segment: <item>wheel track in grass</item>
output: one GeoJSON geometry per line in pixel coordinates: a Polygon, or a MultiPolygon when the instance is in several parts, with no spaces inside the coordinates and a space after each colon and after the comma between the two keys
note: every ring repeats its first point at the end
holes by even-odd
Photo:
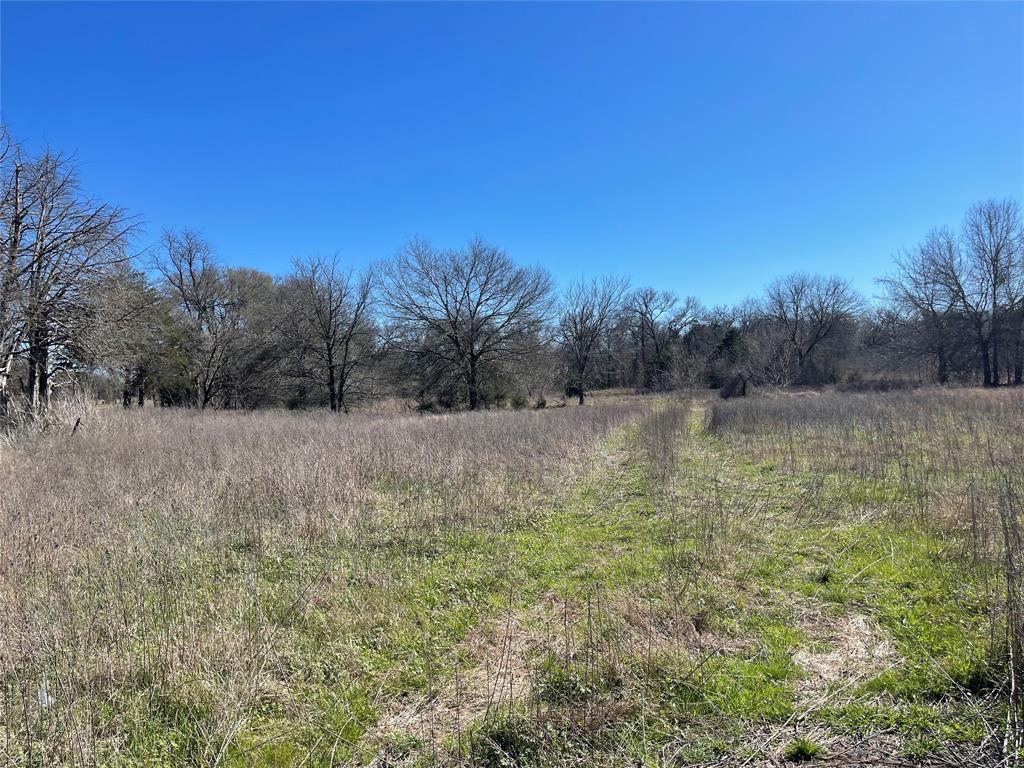
{"type": "Polygon", "coordinates": [[[658,575],[643,553],[636,553],[635,542],[652,538],[651,530],[663,524],[653,507],[637,462],[635,443],[640,426],[625,428],[608,440],[599,465],[565,495],[535,527],[512,534],[509,543],[513,555],[505,566],[513,585],[504,615],[494,617],[471,630],[460,645],[468,660],[439,689],[394,701],[367,736],[376,747],[373,765],[410,764],[427,752],[433,759],[480,718],[509,711],[528,699],[536,684],[536,661],[546,656],[575,656],[581,652],[571,638],[572,628],[584,621],[582,595],[602,593],[610,583],[627,576],[643,581],[658,575]],[[401,744],[409,735],[421,748],[405,752],[394,749],[395,736],[401,744]]]}
{"type": "MultiPolygon", "coordinates": [[[[864,684],[900,668],[905,660],[867,601],[844,602],[819,595],[816,572],[823,558],[843,559],[848,542],[847,522],[824,523],[807,508],[820,501],[800,478],[763,472],[703,428],[706,405],[695,402],[678,437],[683,450],[669,488],[652,488],[645,474],[641,432],[633,427],[608,440],[602,465],[565,495],[534,528],[510,534],[508,609],[472,629],[456,649],[464,661],[434,690],[391,701],[366,738],[376,765],[410,764],[424,755],[450,757],[453,744],[490,716],[524,707],[548,724],[557,705],[541,711],[546,660],[565,658],[565,669],[575,669],[585,654],[616,656],[613,666],[632,656],[678,656],[693,670],[683,676],[686,685],[700,686],[696,723],[666,725],[669,715],[642,713],[663,705],[648,701],[627,701],[635,712],[610,724],[630,738],[643,729],[645,741],[622,752],[605,754],[610,765],[630,754],[662,762],[726,765],[777,765],[798,736],[824,748],[827,760],[854,765],[906,765],[907,735],[878,715],[886,705],[906,705],[867,689],[864,684]],[[664,586],[665,564],[679,558],[697,564],[686,605],[667,607],[643,601],[644,589],[664,586]],[[735,706],[727,697],[758,692],[743,676],[770,668],[763,659],[780,659],[780,677],[766,689],[783,697],[779,707],[735,706]],[[593,603],[581,599],[584,593],[603,601],[599,619],[618,632],[621,639],[597,651],[575,637],[583,624],[593,629],[593,603]],[[837,726],[831,714],[860,706],[875,720],[857,732],[837,726]],[[716,728],[725,728],[717,756],[702,757],[694,742],[716,736],[716,728]],[[664,729],[648,744],[648,727],[664,729]],[[806,534],[810,519],[821,537],[806,534]]],[[[588,694],[598,703],[572,704],[585,717],[609,703],[604,691],[588,694]]],[[[624,699],[644,697],[648,690],[631,680],[616,694],[624,699]]],[[[873,578],[869,570],[843,574],[855,581],[873,578]]],[[[930,758],[919,753],[916,764],[929,764],[930,758]]]]}
{"type": "MultiPolygon", "coordinates": [[[[784,650],[793,666],[786,682],[792,704],[790,715],[748,723],[746,736],[734,745],[729,755],[706,763],[718,765],[774,765],[784,760],[784,752],[798,736],[835,753],[842,751],[850,759],[857,758],[850,746],[860,746],[860,756],[893,752],[893,744],[851,745],[846,739],[815,722],[814,715],[821,707],[852,700],[857,685],[899,662],[886,635],[869,616],[857,611],[840,611],[820,600],[779,587],[766,577],[765,558],[771,559],[777,537],[793,524],[792,515],[804,505],[801,486],[784,478],[742,472],[742,458],[705,430],[707,405],[696,403],[690,418],[691,455],[685,464],[697,489],[696,498],[706,497],[699,486],[712,486],[728,520],[723,525],[727,539],[718,567],[711,568],[726,590],[735,590],[752,618],[761,614],[771,618],[770,628],[776,622],[794,631],[784,650]]],[[[757,646],[771,640],[769,633],[757,638],[755,629],[754,646],[747,654],[754,656],[765,651],[757,646]]],[[[751,634],[741,626],[737,634],[751,634]]]]}
{"type": "MultiPolygon", "coordinates": [[[[545,527],[516,542],[517,557],[525,566],[535,597],[521,600],[517,608],[513,597],[507,614],[471,631],[462,645],[467,649],[468,664],[439,690],[417,695],[390,708],[369,736],[378,743],[377,763],[401,762],[401,755],[390,754],[388,741],[401,731],[436,754],[439,743],[451,740],[475,720],[526,702],[537,687],[536,659],[557,653],[571,631],[559,638],[558,616],[575,625],[581,617],[568,619],[570,584],[606,588],[616,565],[635,556],[639,539],[641,548],[665,533],[650,528],[651,519],[664,523],[675,512],[692,504],[729,503],[737,485],[731,457],[719,450],[701,434],[702,410],[695,406],[688,415],[683,442],[690,455],[683,457],[683,469],[698,483],[670,500],[676,511],[655,510],[656,500],[635,474],[638,440],[613,440],[601,469],[580,486],[572,503],[564,504],[545,520],[545,527]],[[700,464],[704,475],[691,471],[700,464]],[[709,477],[706,472],[711,465],[717,468],[709,477]]],[[[857,616],[851,625],[859,631],[860,643],[840,643],[828,649],[799,649],[793,659],[806,673],[794,689],[796,711],[802,721],[816,703],[834,695],[826,691],[851,670],[853,660],[862,671],[874,636],[866,619],[857,616]]],[[[705,631],[702,638],[691,616],[677,617],[669,631],[658,631],[657,644],[689,657],[702,653],[739,652],[733,638],[705,631]]],[[[816,648],[852,636],[836,629],[834,620],[824,623],[819,609],[811,622],[809,607],[806,615],[794,610],[795,622],[816,648]]],[[[762,750],[772,753],[780,751],[771,734],[762,750]]],[[[643,608],[631,625],[643,633],[643,608]]],[[[763,489],[755,488],[748,495],[757,498],[763,489]]],[[[654,581],[659,575],[648,571],[647,578],[654,581]]],[[[656,633],[647,628],[648,638],[656,633]]]]}

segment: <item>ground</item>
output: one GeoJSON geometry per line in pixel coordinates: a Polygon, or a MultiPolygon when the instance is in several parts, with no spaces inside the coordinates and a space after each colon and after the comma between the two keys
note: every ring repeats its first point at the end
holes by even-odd
{"type": "MultiPolygon", "coordinates": [[[[626,428],[606,442],[603,462],[547,512],[502,542],[508,601],[451,647],[456,663],[423,690],[386,700],[380,715],[355,745],[355,753],[380,766],[461,760],[489,765],[580,762],[757,765],[824,758],[860,765],[894,765],[983,758],[989,722],[960,687],[983,657],[984,638],[972,633],[970,607],[958,603],[959,584],[945,580],[940,543],[917,530],[875,521],[886,509],[814,519],[800,477],[778,477],[767,467],[749,465],[704,431],[704,401],[665,402],[653,418],[668,425],[656,432],[677,442],[668,472],[654,468],[661,445],[646,453],[639,427],[626,428]],[[915,626],[944,622],[930,638],[915,626]]],[[[430,622],[446,622],[443,608],[430,622]]]]}
{"type": "MultiPolygon", "coordinates": [[[[434,479],[381,483],[374,498],[387,500],[386,519],[341,542],[312,537],[301,546],[252,530],[149,577],[172,584],[178,619],[146,621],[165,630],[146,637],[162,661],[133,662],[140,650],[128,639],[123,672],[101,675],[87,706],[75,698],[66,709],[90,735],[97,763],[116,765],[670,765],[756,766],[819,761],[845,765],[995,765],[1002,753],[1006,707],[998,639],[1000,576],[993,561],[966,557],[962,540],[918,514],[906,477],[891,483],[857,467],[826,473],[801,468],[711,425],[711,398],[688,396],[649,400],[611,420],[585,461],[555,463],[543,472],[562,477],[522,496],[503,498],[499,517],[457,517],[434,479]],[[426,534],[418,529],[427,508],[436,511],[426,534]]],[[[47,674],[7,687],[39,698],[35,754],[64,755],[54,745],[57,686],[47,674]]],[[[7,755],[12,765],[32,764],[17,707],[8,708],[7,755]]],[[[165,590],[138,596],[173,614],[165,590]]],[[[786,451],[814,452],[816,446],[781,442],[786,451]]]]}

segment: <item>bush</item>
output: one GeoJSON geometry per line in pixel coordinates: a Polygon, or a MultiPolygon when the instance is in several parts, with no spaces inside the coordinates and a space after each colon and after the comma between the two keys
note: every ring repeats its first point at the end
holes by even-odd
{"type": "Polygon", "coordinates": [[[542,409],[546,408],[547,403],[545,398],[542,396],[537,399],[535,405],[535,409],[542,409]]]}
{"type": "Polygon", "coordinates": [[[511,407],[516,410],[520,410],[526,408],[529,404],[528,399],[521,395],[513,395],[510,400],[511,407]]]}

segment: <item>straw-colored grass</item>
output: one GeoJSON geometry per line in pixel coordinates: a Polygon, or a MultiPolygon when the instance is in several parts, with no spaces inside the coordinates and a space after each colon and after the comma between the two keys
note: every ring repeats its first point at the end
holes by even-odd
{"type": "Polygon", "coordinates": [[[595,397],[588,406],[419,417],[393,408],[341,418],[321,414],[90,410],[72,435],[81,404],[7,440],[0,450],[0,759],[11,765],[325,766],[344,765],[772,765],[791,760],[868,764],[991,763],[1019,751],[1020,533],[1024,407],[1019,392],[929,391],[906,393],[800,393],[746,399],[595,397]]]}

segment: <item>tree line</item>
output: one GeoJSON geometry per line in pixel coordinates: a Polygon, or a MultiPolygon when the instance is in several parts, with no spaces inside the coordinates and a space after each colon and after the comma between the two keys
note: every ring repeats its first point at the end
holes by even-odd
{"type": "Polygon", "coordinates": [[[741,395],[750,387],[887,381],[1019,385],[1024,377],[1024,227],[1016,201],[990,199],[969,208],[959,229],[935,228],[917,245],[896,254],[891,272],[879,280],[882,295],[869,302],[842,277],[795,273],[775,280],[758,296],[731,307],[705,307],[696,299],[610,277],[581,279],[559,292],[545,268],[518,264],[499,248],[479,238],[451,250],[414,238],[391,259],[357,270],[335,255],[298,257],[283,277],[225,264],[202,234],[188,229],[166,231],[156,251],[138,253],[139,222],[123,208],[90,197],[80,188],[74,162],[60,153],[29,154],[3,134],[0,143],[0,411],[42,412],[56,392],[84,387],[122,403],[206,408],[325,407],[338,412],[387,395],[408,398],[424,409],[540,404],[551,394],[584,400],[591,390],[618,387],[649,391],[705,386],[741,395]]]}

